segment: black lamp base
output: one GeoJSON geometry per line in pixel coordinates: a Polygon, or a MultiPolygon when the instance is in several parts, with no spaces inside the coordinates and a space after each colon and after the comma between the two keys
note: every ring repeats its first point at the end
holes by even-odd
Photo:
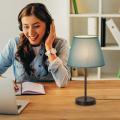
{"type": "Polygon", "coordinates": [[[96,104],[96,99],[92,97],[88,96],[87,96],[85,101],[85,96],[81,96],[83,97],[77,97],[75,100],[75,102],[77,105],[88,106],[96,104]]]}

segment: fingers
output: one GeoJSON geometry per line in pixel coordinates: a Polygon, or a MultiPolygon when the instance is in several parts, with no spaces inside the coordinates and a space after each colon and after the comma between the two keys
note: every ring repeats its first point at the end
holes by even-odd
{"type": "Polygon", "coordinates": [[[19,86],[17,84],[15,80],[14,82],[14,89],[16,93],[19,89],[19,86]]]}
{"type": "Polygon", "coordinates": [[[53,20],[50,26],[50,31],[48,36],[45,42],[46,49],[51,49],[53,45],[53,43],[56,37],[56,34],[54,22],[53,20]]]}
{"type": "Polygon", "coordinates": [[[16,84],[14,87],[14,88],[16,92],[20,89],[19,88],[16,84]]]}
{"type": "Polygon", "coordinates": [[[51,25],[53,33],[54,31],[55,33],[55,27],[54,20],[53,20],[51,25]]]}
{"type": "Polygon", "coordinates": [[[53,19],[51,26],[50,27],[50,31],[52,35],[52,38],[55,39],[56,37],[56,33],[54,21],[53,19]]]}

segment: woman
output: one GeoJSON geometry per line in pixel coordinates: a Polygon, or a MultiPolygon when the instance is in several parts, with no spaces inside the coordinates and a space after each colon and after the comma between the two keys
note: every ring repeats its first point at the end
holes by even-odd
{"type": "Polygon", "coordinates": [[[23,32],[19,35],[21,36],[9,41],[8,43],[0,54],[0,75],[4,73],[7,69],[9,67],[13,64],[13,69],[16,81],[18,82],[25,81],[32,81],[36,82],[41,81],[50,81],[54,79],[58,87],[65,87],[70,77],[70,71],[67,65],[68,53],[68,47],[66,41],[58,38],[56,36],[54,22],[48,11],[44,5],[40,3],[31,3],[24,7],[19,14],[18,17],[19,29],[23,32]]]}

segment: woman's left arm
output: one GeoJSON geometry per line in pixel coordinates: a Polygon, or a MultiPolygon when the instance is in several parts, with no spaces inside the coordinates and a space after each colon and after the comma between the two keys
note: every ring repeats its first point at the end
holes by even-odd
{"type": "MultiPolygon", "coordinates": [[[[48,56],[48,59],[50,63],[48,69],[49,72],[51,72],[54,79],[58,87],[65,87],[67,84],[68,80],[69,80],[71,75],[70,74],[70,70],[68,66],[67,65],[68,57],[68,53],[69,51],[67,41],[63,40],[60,40],[61,44],[58,45],[59,49],[59,51],[56,51],[59,53],[50,54],[46,55],[48,56]]],[[[54,41],[56,37],[55,27],[54,25],[54,21],[53,21],[50,27],[50,32],[48,37],[45,43],[46,50],[49,54],[51,49],[52,49],[54,41]]]]}

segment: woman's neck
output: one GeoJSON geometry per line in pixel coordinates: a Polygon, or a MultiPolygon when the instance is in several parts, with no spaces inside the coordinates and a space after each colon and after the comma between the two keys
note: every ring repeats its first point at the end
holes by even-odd
{"type": "Polygon", "coordinates": [[[31,44],[32,47],[39,47],[40,45],[41,44],[33,45],[31,44]]]}

